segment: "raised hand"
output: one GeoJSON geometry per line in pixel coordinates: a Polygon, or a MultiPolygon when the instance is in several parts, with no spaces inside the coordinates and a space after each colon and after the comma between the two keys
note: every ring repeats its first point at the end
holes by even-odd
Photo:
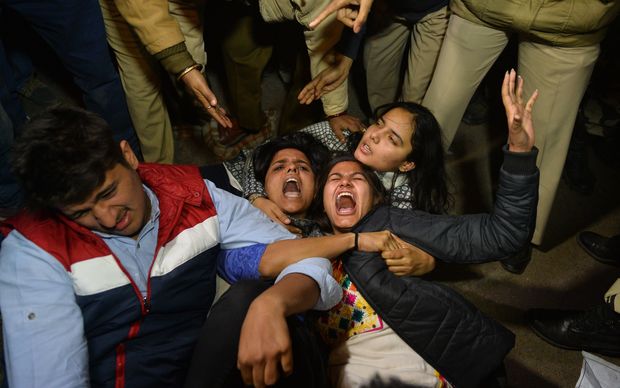
{"type": "Polygon", "coordinates": [[[334,12],[337,12],[337,19],[348,27],[352,28],[355,33],[359,32],[366,21],[372,5],[373,0],[332,0],[314,20],[309,23],[309,28],[312,29],[316,28],[321,22],[334,12]]]}
{"type": "Polygon", "coordinates": [[[533,148],[535,137],[535,133],[532,121],[532,112],[533,106],[538,96],[538,91],[536,89],[525,105],[522,98],[524,81],[521,76],[517,76],[515,71],[512,69],[505,74],[502,86],[502,99],[505,109],[509,127],[508,138],[508,146],[510,151],[515,152],[528,152],[533,148]]]}

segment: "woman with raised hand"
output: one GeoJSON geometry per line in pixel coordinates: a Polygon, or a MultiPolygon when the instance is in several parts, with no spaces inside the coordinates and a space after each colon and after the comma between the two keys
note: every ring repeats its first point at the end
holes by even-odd
{"type": "MultiPolygon", "coordinates": [[[[462,386],[466,387],[487,386],[494,373],[501,368],[504,357],[514,345],[514,335],[498,323],[487,317],[451,288],[414,277],[396,277],[377,254],[351,251],[332,261],[335,277],[343,289],[343,297],[340,303],[328,311],[317,313],[316,326],[324,341],[329,344],[328,374],[333,387],[356,387],[366,384],[378,375],[383,378],[397,379],[421,387],[462,386]]],[[[529,241],[534,224],[539,174],[535,165],[537,151],[534,147],[534,132],[531,121],[531,110],[537,96],[536,91],[525,105],[522,100],[522,80],[512,71],[505,76],[502,93],[509,125],[508,145],[504,148],[505,158],[501,171],[493,213],[458,216],[437,215],[385,206],[383,187],[373,172],[350,155],[344,155],[331,161],[319,182],[322,195],[316,205],[321,210],[323,230],[329,234],[355,233],[386,229],[427,251],[439,260],[457,263],[478,263],[496,260],[518,250],[529,241]]]]}

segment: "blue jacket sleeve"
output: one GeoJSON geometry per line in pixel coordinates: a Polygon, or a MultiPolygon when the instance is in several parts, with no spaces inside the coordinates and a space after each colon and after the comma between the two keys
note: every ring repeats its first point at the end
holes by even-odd
{"type": "Polygon", "coordinates": [[[0,304],[3,323],[4,347],[6,366],[6,377],[10,387],[89,387],[88,358],[88,349],[83,330],[82,312],[76,302],[72,282],[67,272],[57,260],[39,248],[16,231],[12,231],[4,241],[0,253],[0,304]]]}

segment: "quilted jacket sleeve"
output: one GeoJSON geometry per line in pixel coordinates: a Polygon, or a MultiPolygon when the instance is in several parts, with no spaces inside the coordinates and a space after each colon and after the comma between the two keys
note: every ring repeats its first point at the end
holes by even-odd
{"type": "Polygon", "coordinates": [[[444,215],[433,215],[419,211],[411,211],[386,207],[378,209],[370,219],[385,221],[385,225],[374,225],[378,229],[387,228],[405,240],[423,249],[436,258],[447,262],[464,263],[479,263],[497,260],[516,252],[528,243],[533,233],[537,207],[539,174],[534,164],[536,154],[535,150],[527,155],[516,155],[506,152],[505,163],[500,171],[499,182],[494,208],[492,213],[456,216],[444,215]],[[523,159],[514,161],[514,157],[523,159]]]}

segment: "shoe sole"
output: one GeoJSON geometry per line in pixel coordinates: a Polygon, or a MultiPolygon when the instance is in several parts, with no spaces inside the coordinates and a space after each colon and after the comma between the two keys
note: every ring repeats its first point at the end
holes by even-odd
{"type": "Polygon", "coordinates": [[[596,260],[604,264],[616,266],[620,266],[620,261],[616,260],[612,260],[606,259],[595,254],[588,248],[586,246],[579,238],[579,235],[577,235],[576,238],[578,245],[589,255],[596,260]]]}
{"type": "Polygon", "coordinates": [[[581,351],[585,351],[599,354],[612,357],[616,357],[620,356],[620,350],[616,351],[611,350],[611,351],[590,348],[588,347],[574,347],[563,344],[558,343],[550,339],[545,336],[534,327],[532,325],[528,325],[531,330],[541,339],[550,344],[556,347],[567,350],[581,351]]]}

